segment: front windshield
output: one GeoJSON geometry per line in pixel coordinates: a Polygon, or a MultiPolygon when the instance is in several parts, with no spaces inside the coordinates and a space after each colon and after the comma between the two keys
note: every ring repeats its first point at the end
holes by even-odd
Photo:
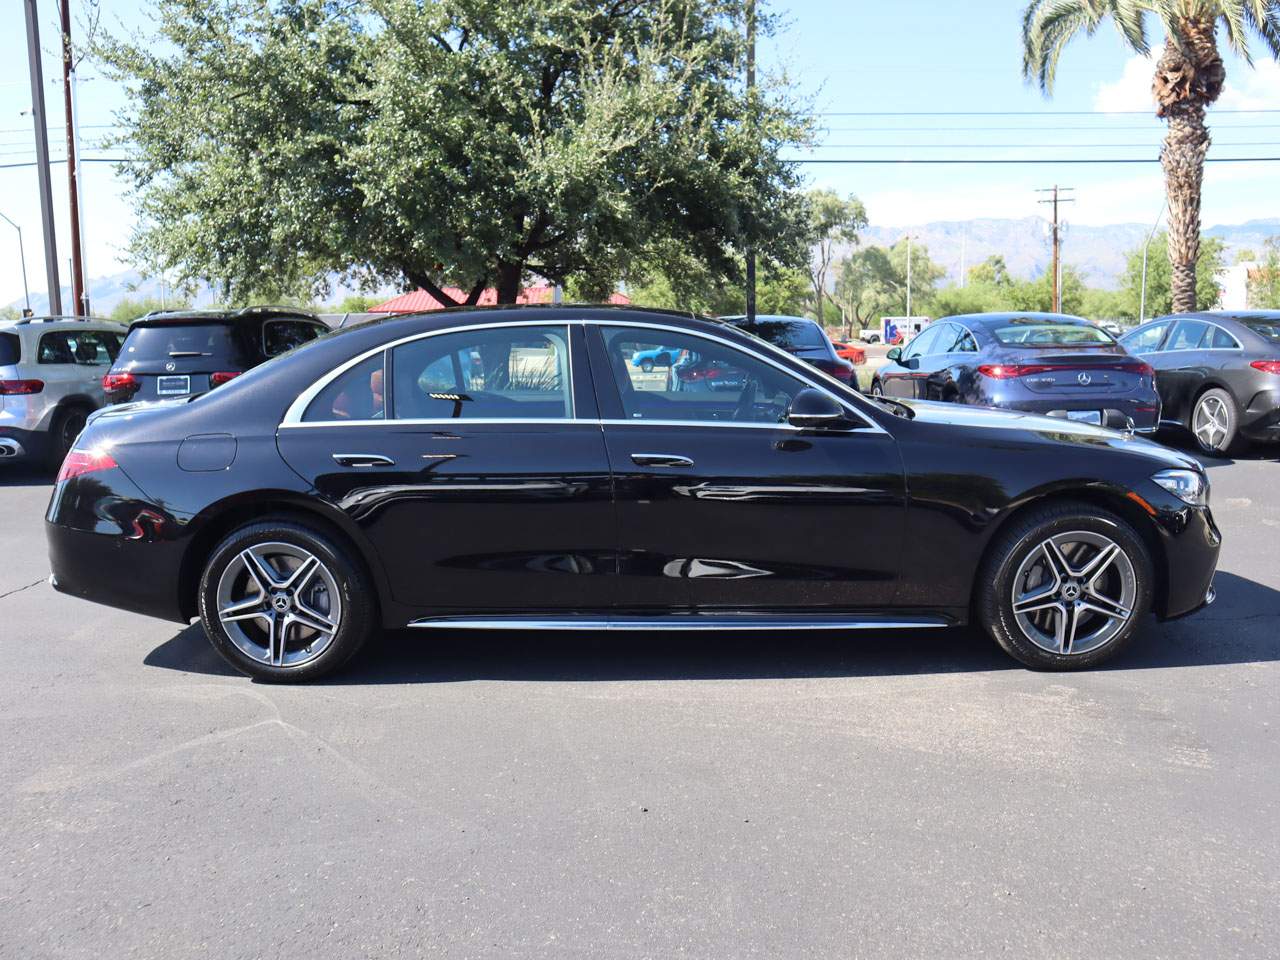
{"type": "Polygon", "coordinates": [[[1117,342],[1110,334],[1098,327],[1089,324],[1048,321],[1029,318],[1011,319],[1003,325],[994,327],[992,332],[1000,343],[1007,346],[1048,347],[1090,345],[1111,345],[1117,342]]]}

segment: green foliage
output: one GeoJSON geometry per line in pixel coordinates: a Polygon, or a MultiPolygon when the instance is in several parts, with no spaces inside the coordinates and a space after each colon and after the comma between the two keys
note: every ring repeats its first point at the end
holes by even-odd
{"type": "Polygon", "coordinates": [[[148,313],[156,311],[185,309],[190,307],[190,302],[184,299],[167,298],[163,301],[155,297],[148,297],[130,298],[126,297],[117,302],[106,319],[126,324],[148,313]]]}
{"type": "MultiPolygon", "coordinates": [[[[841,308],[846,326],[861,328],[880,316],[905,314],[907,304],[907,241],[903,239],[890,248],[872,246],[856,251],[839,265],[833,300],[841,308]]],[[[930,260],[926,245],[911,243],[911,284],[912,313],[922,313],[932,296],[935,282],[945,275],[946,269],[930,260]]]]}
{"type": "Polygon", "coordinates": [[[365,313],[372,307],[384,302],[387,298],[383,296],[375,296],[354,294],[346,296],[331,312],[346,313],[365,313]]]}
{"type": "Polygon", "coordinates": [[[828,288],[828,279],[836,244],[857,245],[858,231],[868,224],[865,206],[854,195],[845,200],[832,190],[812,190],[808,195],[810,215],[810,242],[812,254],[809,269],[809,279],[812,289],[812,298],[819,323],[824,319],[824,303],[832,297],[828,288]]]}
{"type": "Polygon", "coordinates": [[[15,320],[21,318],[21,310],[14,306],[0,306],[0,320],[15,320]]]}
{"type": "Polygon", "coordinates": [[[1255,309],[1280,309],[1280,237],[1269,237],[1264,246],[1264,255],[1258,266],[1250,272],[1248,283],[1248,305],[1255,309]]]}
{"type": "Polygon", "coordinates": [[[1013,279],[1009,274],[1005,258],[1001,255],[995,254],[990,256],[982,263],[970,268],[968,276],[971,283],[977,285],[985,285],[997,288],[1004,288],[1012,285],[1013,279]]]}
{"type": "MultiPolygon", "coordinates": [[[[1145,314],[1147,318],[1171,312],[1173,300],[1172,287],[1172,273],[1167,252],[1167,234],[1162,231],[1153,238],[1148,252],[1145,314]]],[[[1224,242],[1220,239],[1201,236],[1200,256],[1196,266],[1196,310],[1211,309],[1218,302],[1219,290],[1216,275],[1223,265],[1224,255],[1224,242]]],[[[1129,252],[1126,269],[1121,277],[1121,291],[1124,296],[1124,309],[1122,316],[1135,318],[1139,316],[1141,301],[1143,250],[1140,244],[1129,252]]]]}
{"type": "Polygon", "coordinates": [[[1135,320],[1137,316],[1129,312],[1128,299],[1124,291],[1095,288],[1087,288],[1084,292],[1079,309],[1078,314],[1094,321],[1107,320],[1135,320]]]}
{"type": "MultiPolygon", "coordinates": [[[[664,0],[658,4],[566,3],[562,0],[375,0],[367,5],[324,0],[221,0],[156,0],[156,34],[106,39],[96,49],[107,73],[124,84],[130,101],[120,142],[135,161],[121,169],[131,180],[143,224],[132,241],[135,257],[181,276],[220,284],[229,300],[266,290],[320,295],[331,270],[369,284],[412,284],[448,302],[439,287],[456,284],[474,300],[486,286],[497,285],[500,301],[511,301],[528,274],[603,290],[644,263],[669,269],[686,263],[716,283],[739,282],[744,245],[753,244],[763,267],[801,267],[808,224],[796,165],[780,158],[809,137],[811,122],[784,82],[766,80],[749,95],[742,85],[744,0],[664,0]]],[[[773,21],[762,16],[759,29],[767,36],[773,21]]]]}
{"type": "MultiPolygon", "coordinates": [[[[745,290],[741,285],[711,284],[691,293],[662,273],[655,273],[627,284],[627,293],[633,303],[642,306],[672,309],[713,316],[745,314],[746,308],[745,290]]],[[[757,279],[757,313],[802,316],[810,315],[810,279],[803,270],[785,268],[761,273],[757,279]]]]}

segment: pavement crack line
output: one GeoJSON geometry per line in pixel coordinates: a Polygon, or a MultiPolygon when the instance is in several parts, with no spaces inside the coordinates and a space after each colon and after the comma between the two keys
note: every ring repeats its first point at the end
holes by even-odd
{"type": "Polygon", "coordinates": [[[4,599],[39,585],[45,582],[47,578],[42,577],[34,582],[12,589],[0,595],[0,601],[4,599]]]}

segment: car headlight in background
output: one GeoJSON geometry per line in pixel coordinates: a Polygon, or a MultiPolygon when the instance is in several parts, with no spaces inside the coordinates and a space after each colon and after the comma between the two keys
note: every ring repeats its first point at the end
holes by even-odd
{"type": "Polygon", "coordinates": [[[1152,477],[1153,481],[1188,504],[1195,506],[1207,506],[1209,497],[1209,483],[1205,474],[1189,469],[1169,469],[1156,474],[1152,477]]]}

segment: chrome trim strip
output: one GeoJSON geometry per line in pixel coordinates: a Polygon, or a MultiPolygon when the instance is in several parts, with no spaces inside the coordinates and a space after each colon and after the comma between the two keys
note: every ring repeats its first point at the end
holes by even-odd
{"type": "Polygon", "coordinates": [[[436,425],[456,426],[482,424],[494,425],[498,424],[513,426],[527,424],[556,425],[574,424],[597,425],[599,421],[593,419],[563,418],[445,418],[426,419],[377,419],[293,422],[280,424],[281,428],[297,429],[303,428],[350,426],[383,426],[394,427],[436,425]]]}
{"type": "Polygon", "coordinates": [[[757,616],[728,616],[724,617],[673,614],[667,617],[562,618],[440,616],[421,618],[410,622],[407,626],[414,629],[452,629],[485,630],[508,629],[547,631],[554,630],[626,631],[696,631],[837,630],[921,629],[950,627],[951,623],[941,617],[923,617],[919,619],[852,619],[757,616]]]}

